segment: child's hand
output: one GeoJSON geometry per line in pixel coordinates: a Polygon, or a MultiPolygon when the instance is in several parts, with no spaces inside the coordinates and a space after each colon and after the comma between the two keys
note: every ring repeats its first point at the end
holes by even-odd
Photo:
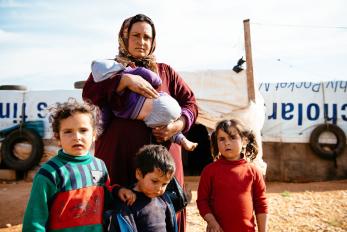
{"type": "Polygon", "coordinates": [[[126,188],[121,188],[118,192],[118,196],[122,201],[127,203],[127,205],[131,205],[135,202],[136,198],[136,196],[134,192],[126,188]]]}
{"type": "Polygon", "coordinates": [[[215,221],[214,223],[208,223],[207,225],[206,232],[223,232],[223,231],[219,224],[215,221]]]}
{"type": "Polygon", "coordinates": [[[223,232],[223,231],[219,224],[213,215],[214,214],[209,213],[205,215],[204,218],[207,223],[207,225],[206,232],[223,232]]]}

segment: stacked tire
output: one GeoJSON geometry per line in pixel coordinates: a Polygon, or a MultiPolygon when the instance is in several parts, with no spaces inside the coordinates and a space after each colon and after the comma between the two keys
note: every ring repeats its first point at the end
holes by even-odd
{"type": "Polygon", "coordinates": [[[313,152],[319,156],[320,158],[328,160],[335,160],[337,156],[341,155],[343,152],[346,146],[346,136],[344,132],[341,128],[336,125],[332,124],[322,124],[318,126],[312,131],[310,138],[310,146],[313,152]],[[319,140],[320,136],[326,132],[333,133],[337,140],[337,143],[333,145],[329,146],[320,143],[319,140]]]}
{"type": "Polygon", "coordinates": [[[40,136],[33,130],[25,128],[20,128],[10,132],[2,142],[1,150],[2,160],[6,167],[19,171],[26,171],[32,168],[39,163],[41,159],[43,154],[44,146],[43,142],[40,136]],[[26,156],[22,157],[15,148],[21,144],[30,145],[31,148],[26,156]]]}
{"type": "MultiPolygon", "coordinates": [[[[0,162],[4,164],[5,167],[13,169],[19,171],[26,171],[32,168],[39,163],[43,155],[44,147],[43,141],[41,137],[34,129],[26,128],[22,125],[19,125],[19,127],[14,129],[3,136],[4,138],[1,142],[1,147],[0,162]],[[24,152],[20,152],[18,148],[23,145],[29,148],[24,152]]],[[[0,90],[14,90],[25,91],[28,89],[24,86],[20,85],[0,85],[0,90]]]]}

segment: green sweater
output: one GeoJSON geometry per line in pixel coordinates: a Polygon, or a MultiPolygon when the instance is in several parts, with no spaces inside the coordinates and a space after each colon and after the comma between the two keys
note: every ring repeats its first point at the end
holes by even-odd
{"type": "Polygon", "coordinates": [[[75,232],[82,231],[86,232],[91,231],[95,232],[102,231],[102,217],[104,210],[104,204],[108,204],[112,199],[109,177],[104,162],[88,153],[82,156],[72,156],[67,154],[60,150],[57,155],[42,166],[34,178],[31,194],[28,203],[23,222],[23,232],[50,231],[62,231],[66,232],[73,231],[75,232]]]}

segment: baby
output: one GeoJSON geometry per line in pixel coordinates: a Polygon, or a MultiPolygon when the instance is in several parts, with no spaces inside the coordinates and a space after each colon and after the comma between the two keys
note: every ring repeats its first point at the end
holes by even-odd
{"type": "MultiPolygon", "coordinates": [[[[139,94],[126,89],[121,94],[127,95],[127,99],[125,102],[126,106],[121,110],[111,109],[112,113],[116,116],[121,118],[143,120],[148,127],[153,128],[167,125],[176,120],[181,116],[181,108],[176,100],[165,92],[159,92],[159,97],[154,99],[147,98],[139,94]]],[[[126,67],[112,60],[96,60],[92,62],[92,73],[95,82],[99,82],[109,78],[117,73],[137,75],[140,76],[150,83],[155,89],[162,84],[162,81],[157,74],[143,67],[135,67],[137,68],[126,67]]],[[[179,144],[187,151],[192,151],[196,148],[198,144],[188,140],[180,131],[170,139],[173,142],[179,144]]],[[[108,109],[103,108],[102,111],[106,112],[108,109]]]]}

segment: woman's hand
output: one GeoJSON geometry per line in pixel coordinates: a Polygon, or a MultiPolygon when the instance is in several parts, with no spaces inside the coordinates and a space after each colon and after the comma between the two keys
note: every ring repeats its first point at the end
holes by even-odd
{"type": "Polygon", "coordinates": [[[152,132],[158,143],[163,142],[168,140],[174,135],[183,130],[183,129],[185,125],[185,121],[184,117],[181,116],[179,119],[166,125],[167,126],[156,127],[152,129],[152,132]]]}
{"type": "Polygon", "coordinates": [[[116,90],[117,93],[120,93],[122,91],[126,88],[130,89],[132,91],[142,95],[147,98],[155,98],[159,97],[159,96],[158,92],[154,89],[150,83],[140,76],[139,75],[127,74],[123,74],[120,82],[116,90]]]}

